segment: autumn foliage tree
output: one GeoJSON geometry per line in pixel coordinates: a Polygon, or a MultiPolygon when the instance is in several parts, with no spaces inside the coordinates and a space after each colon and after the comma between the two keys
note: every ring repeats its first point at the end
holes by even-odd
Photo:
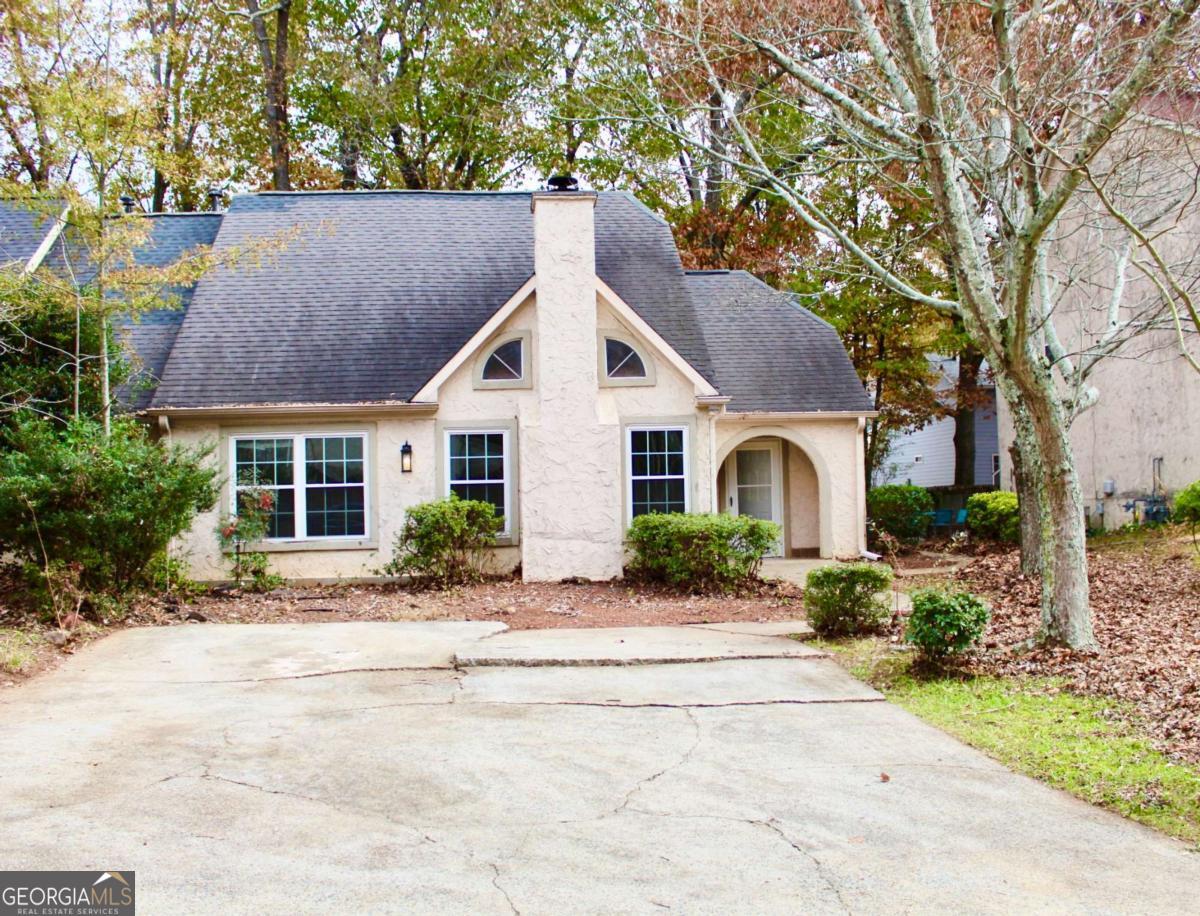
{"type": "MultiPolygon", "coordinates": [[[[993,1],[967,6],[922,0],[841,0],[801,5],[776,0],[692,1],[629,12],[643,17],[650,58],[677,97],[689,101],[697,116],[729,124],[728,138],[717,144],[692,130],[691,142],[776,192],[813,231],[834,241],[891,292],[958,319],[972,342],[987,360],[1013,417],[1026,485],[1024,497],[1037,508],[1036,544],[1026,545],[1041,554],[1043,637],[1077,648],[1094,648],[1089,602],[1082,498],[1069,438],[1070,419],[1100,396],[1088,379],[1095,362],[1116,352],[1124,341],[1173,319],[1200,322],[1185,285],[1159,262],[1158,292],[1131,303],[1116,298],[1102,333],[1067,345],[1055,331],[1062,300],[1051,265],[1067,251],[1054,245],[1077,208],[1093,202],[1144,249],[1152,248],[1153,225],[1172,216],[1149,212],[1149,194],[1117,194],[1129,162],[1145,156],[1154,144],[1132,119],[1147,98],[1187,94],[1196,61],[1198,0],[1142,0],[1121,4],[993,1]],[[945,292],[922,289],[906,264],[892,264],[856,240],[820,197],[824,176],[846,164],[873,170],[883,181],[897,164],[914,170],[930,199],[933,225],[953,288],[945,292]],[[771,130],[762,113],[787,109],[807,123],[804,131],[771,130]]],[[[666,129],[676,130],[677,112],[663,105],[646,111],[666,129]]],[[[1184,194],[1169,207],[1178,215],[1195,197],[1184,194]]]]}

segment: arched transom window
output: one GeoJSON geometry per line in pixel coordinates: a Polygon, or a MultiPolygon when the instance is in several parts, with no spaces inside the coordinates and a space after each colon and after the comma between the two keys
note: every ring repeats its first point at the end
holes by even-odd
{"type": "Polygon", "coordinates": [[[524,341],[520,337],[501,344],[493,350],[484,365],[481,376],[484,381],[521,381],[524,376],[524,341]]]}
{"type": "Polygon", "coordinates": [[[614,381],[645,380],[648,376],[646,364],[636,349],[625,341],[611,337],[606,337],[604,350],[605,354],[605,374],[607,379],[614,381]]]}
{"type": "Polygon", "coordinates": [[[478,389],[511,389],[530,388],[532,375],[532,338],[529,331],[522,330],[508,333],[492,341],[482,350],[473,370],[474,387],[478,389]]]}

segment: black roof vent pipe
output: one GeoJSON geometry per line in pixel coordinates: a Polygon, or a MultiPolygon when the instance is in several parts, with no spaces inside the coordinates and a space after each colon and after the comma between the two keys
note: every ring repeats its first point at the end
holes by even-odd
{"type": "Polygon", "coordinates": [[[220,212],[223,202],[224,194],[218,187],[210,187],[206,194],[209,204],[209,210],[212,212],[220,212]]]}
{"type": "Polygon", "coordinates": [[[558,175],[550,177],[547,181],[547,186],[550,191],[557,192],[576,192],[579,190],[578,181],[574,176],[568,175],[558,175]]]}
{"type": "Polygon", "coordinates": [[[125,213],[129,214],[133,213],[136,201],[133,197],[127,194],[124,194],[119,197],[119,201],[122,206],[125,213]]]}

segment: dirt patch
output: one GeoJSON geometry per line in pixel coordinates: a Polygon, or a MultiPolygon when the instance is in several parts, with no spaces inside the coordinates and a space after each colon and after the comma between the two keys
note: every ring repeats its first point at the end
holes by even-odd
{"type": "Polygon", "coordinates": [[[170,624],[196,614],[212,622],[257,623],[374,620],[499,620],[513,629],[542,629],[564,627],[611,627],[735,621],[768,621],[802,616],[799,588],[788,585],[764,585],[751,595],[723,597],[696,597],[618,582],[530,584],[504,579],[445,592],[413,592],[392,586],[343,586],[279,590],[263,595],[213,593],[174,609],[146,609],[155,624],[170,624]]]}
{"type": "Polygon", "coordinates": [[[19,671],[0,671],[0,687],[13,685],[51,668],[89,641],[123,627],[188,625],[200,623],[313,623],[341,621],[487,620],[503,622],[512,629],[533,629],[667,625],[722,622],[757,622],[803,618],[801,589],[786,583],[765,583],[752,593],[725,597],[698,597],[623,582],[527,584],[514,580],[499,580],[445,592],[413,592],[394,585],[347,585],[305,588],[284,588],[265,594],[218,590],[201,594],[185,601],[174,597],[138,599],[124,620],[97,625],[89,622],[67,634],[43,623],[0,590],[0,635],[8,628],[29,638],[32,656],[19,671]]]}
{"type": "Polygon", "coordinates": [[[985,637],[987,647],[970,664],[978,673],[1063,677],[1071,689],[1086,694],[1103,694],[1131,703],[1167,751],[1200,763],[1200,572],[1191,549],[1165,552],[1150,544],[1145,550],[1089,551],[1089,568],[1095,633],[1101,649],[1096,656],[1049,648],[1025,648],[1040,625],[1040,582],[1020,576],[1017,551],[982,557],[952,577],[957,582],[990,598],[994,612],[985,637]]]}

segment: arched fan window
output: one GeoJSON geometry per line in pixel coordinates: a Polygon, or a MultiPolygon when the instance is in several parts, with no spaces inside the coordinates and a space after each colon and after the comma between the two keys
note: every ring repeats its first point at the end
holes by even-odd
{"type": "Polygon", "coordinates": [[[484,381],[510,382],[519,381],[524,378],[524,341],[520,337],[501,344],[493,350],[484,365],[481,376],[484,381]]]}
{"type": "Polygon", "coordinates": [[[646,366],[642,358],[632,346],[624,341],[614,338],[605,338],[605,356],[606,360],[605,371],[608,379],[617,380],[643,379],[647,378],[647,371],[646,366]]]}

